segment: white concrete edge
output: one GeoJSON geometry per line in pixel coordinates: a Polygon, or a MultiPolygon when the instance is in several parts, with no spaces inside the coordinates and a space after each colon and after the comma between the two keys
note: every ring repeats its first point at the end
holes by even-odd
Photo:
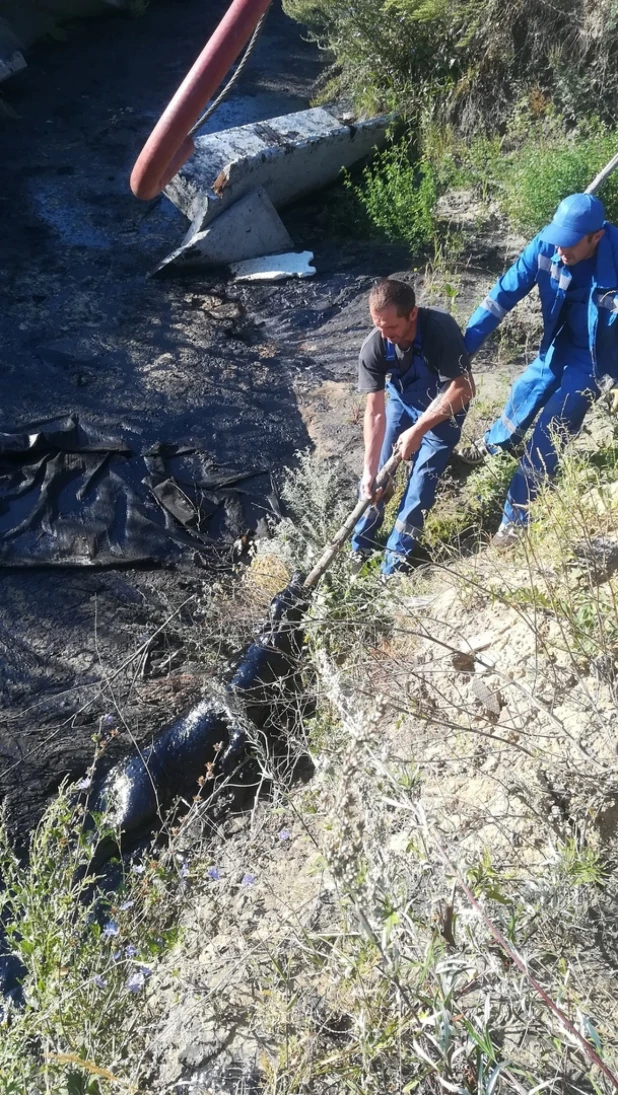
{"type": "Polygon", "coordinates": [[[316,268],[311,265],[315,254],[309,250],[298,253],[289,252],[283,254],[267,255],[231,264],[229,268],[235,282],[240,281],[277,281],[293,277],[308,278],[316,274],[316,268]]]}
{"type": "Polygon", "coordinates": [[[28,66],[23,55],[20,51],[16,50],[11,54],[0,58],[0,83],[28,66]]]}

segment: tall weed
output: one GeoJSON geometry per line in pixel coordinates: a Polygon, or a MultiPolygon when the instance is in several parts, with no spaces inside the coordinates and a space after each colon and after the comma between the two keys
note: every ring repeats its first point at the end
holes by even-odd
{"type": "Polygon", "coordinates": [[[99,840],[115,837],[103,817],[97,818],[94,830],[85,831],[83,811],[66,785],[61,789],[32,836],[26,862],[14,853],[6,826],[0,822],[0,921],[4,927],[3,949],[21,969],[19,992],[0,1007],[0,1094],[29,1095],[42,1091],[68,1095],[105,1095],[119,1089],[137,1090],[149,1031],[148,983],[159,957],[175,938],[173,881],[175,872],[169,874],[155,862],[128,867],[118,865],[117,887],[107,891],[90,871],[93,849],[99,840]]]}
{"type": "Polygon", "coordinates": [[[411,157],[408,142],[402,141],[392,145],[377,155],[372,163],[364,169],[361,184],[355,184],[348,175],[346,182],[377,232],[394,242],[404,242],[413,250],[422,249],[435,240],[437,228],[434,211],[438,193],[436,175],[427,159],[415,164],[411,157]]]}
{"type": "Polygon", "coordinates": [[[553,4],[525,0],[509,5],[497,0],[358,0],[284,0],[284,11],[308,25],[313,36],[334,57],[325,95],[344,94],[362,109],[395,108],[416,119],[430,111],[442,120],[451,119],[465,133],[498,132],[523,99],[537,115],[552,108],[574,121],[598,112],[611,122],[618,85],[618,29],[614,0],[568,0],[553,4]]]}

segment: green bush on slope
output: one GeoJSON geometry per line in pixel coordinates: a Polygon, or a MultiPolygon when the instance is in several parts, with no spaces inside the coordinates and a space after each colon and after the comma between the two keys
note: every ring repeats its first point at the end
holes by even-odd
{"type": "Polygon", "coordinates": [[[496,0],[347,0],[283,0],[287,14],[307,25],[318,42],[332,53],[333,63],[326,93],[346,94],[364,109],[397,108],[412,116],[432,112],[443,118],[453,118],[463,131],[474,132],[480,124],[489,131],[497,130],[512,113],[515,104],[527,99],[539,114],[550,106],[574,122],[594,112],[611,121],[618,83],[618,25],[612,0],[560,0],[553,4],[538,4],[533,0],[519,0],[507,5],[496,0]]]}
{"type": "MultiPolygon", "coordinates": [[[[618,150],[618,132],[607,129],[601,129],[587,136],[575,136],[571,139],[555,138],[545,143],[531,138],[509,160],[509,170],[504,172],[505,199],[504,207],[514,225],[527,233],[535,233],[550,220],[558,203],[568,194],[584,190],[600,170],[618,150]]],[[[614,174],[607,180],[599,194],[605,205],[608,219],[615,223],[618,219],[618,175],[614,174]]]]}

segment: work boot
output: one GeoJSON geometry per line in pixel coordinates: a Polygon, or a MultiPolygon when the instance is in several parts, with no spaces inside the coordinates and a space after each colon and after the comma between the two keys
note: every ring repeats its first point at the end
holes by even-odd
{"type": "Polygon", "coordinates": [[[524,525],[507,521],[503,521],[495,535],[492,538],[491,545],[499,550],[506,550],[515,546],[521,539],[525,529],[524,525]]]}
{"type": "Polygon", "coordinates": [[[492,455],[487,446],[483,436],[457,449],[456,454],[460,461],[465,464],[472,467],[480,466],[484,463],[488,456],[492,455]]]}

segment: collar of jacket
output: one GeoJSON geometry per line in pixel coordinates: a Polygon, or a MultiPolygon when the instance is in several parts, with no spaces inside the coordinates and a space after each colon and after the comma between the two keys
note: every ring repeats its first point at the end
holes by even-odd
{"type": "MultiPolygon", "coordinates": [[[[594,280],[596,286],[606,288],[616,288],[618,284],[618,229],[608,221],[604,225],[605,232],[597,247],[594,280]]],[[[560,274],[564,272],[571,276],[569,267],[565,266],[554,246],[542,242],[542,251],[550,260],[553,267],[557,268],[558,276],[556,280],[560,280],[560,274]]]]}
{"type": "Polygon", "coordinates": [[[595,281],[596,285],[603,288],[616,288],[618,284],[618,229],[606,221],[604,225],[605,232],[598,245],[596,256],[595,281]]]}

